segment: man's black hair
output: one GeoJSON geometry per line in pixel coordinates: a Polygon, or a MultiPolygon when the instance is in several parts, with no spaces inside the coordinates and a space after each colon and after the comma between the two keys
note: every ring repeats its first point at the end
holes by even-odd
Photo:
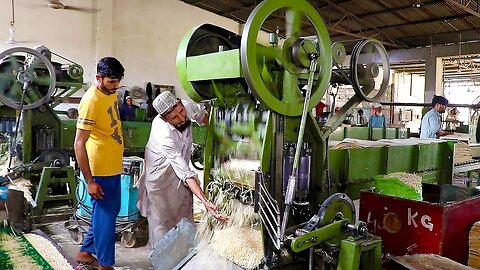
{"type": "Polygon", "coordinates": [[[441,96],[434,95],[433,99],[432,100],[432,104],[433,108],[436,104],[448,105],[449,102],[445,97],[441,96]]]}
{"type": "Polygon", "coordinates": [[[108,77],[116,79],[122,79],[124,76],[124,72],[125,70],[122,64],[116,58],[112,57],[104,57],[98,62],[97,67],[97,74],[103,77],[108,77]]]}

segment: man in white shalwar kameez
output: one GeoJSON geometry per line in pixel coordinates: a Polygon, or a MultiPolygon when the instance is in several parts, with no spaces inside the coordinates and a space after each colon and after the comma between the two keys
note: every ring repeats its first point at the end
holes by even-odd
{"type": "Polygon", "coordinates": [[[190,121],[194,121],[201,125],[208,123],[208,114],[202,105],[191,103],[185,100],[179,100],[170,92],[163,92],[153,101],[152,105],[159,114],[153,120],[150,135],[145,151],[145,172],[139,183],[139,192],[137,205],[142,215],[147,217],[149,226],[149,239],[151,246],[180,221],[184,216],[193,222],[193,199],[192,192],[200,199],[210,213],[220,220],[225,218],[217,213],[218,207],[206,199],[200,187],[196,173],[189,166],[192,149],[192,130],[190,126],[190,121]]]}

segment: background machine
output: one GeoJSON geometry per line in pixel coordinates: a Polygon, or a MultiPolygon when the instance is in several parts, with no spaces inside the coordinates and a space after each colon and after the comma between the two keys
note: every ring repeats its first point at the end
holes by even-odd
{"type": "Polygon", "coordinates": [[[7,150],[2,153],[2,158],[4,170],[2,182],[13,182],[21,178],[29,180],[33,186],[31,208],[28,212],[26,227],[31,225],[32,219],[63,215],[69,215],[76,202],[75,192],[76,186],[76,181],[74,169],[70,163],[72,145],[67,136],[63,124],[54,108],[83,87],[83,68],[79,65],[62,57],[62,61],[69,62],[65,65],[51,60],[52,54],[46,47],[41,46],[35,49],[20,47],[9,49],[0,53],[0,114],[4,129],[2,135],[7,150]]]}
{"type": "Polygon", "coordinates": [[[192,29],[183,40],[177,53],[177,68],[183,88],[193,100],[199,102],[209,100],[213,105],[205,145],[205,184],[209,189],[213,186],[235,193],[235,197],[244,203],[253,205],[261,219],[264,239],[264,265],[273,268],[307,258],[305,262],[311,266],[319,265],[341,269],[358,269],[361,257],[365,265],[363,269],[380,269],[381,241],[367,232],[365,224],[355,220],[355,209],[350,198],[343,193],[348,185],[357,184],[336,182],[329,174],[328,137],[341,123],[349,110],[356,107],[363,101],[377,102],[384,94],[387,88],[390,74],[388,56],[380,42],[371,39],[358,42],[347,65],[343,64],[346,54],[344,46],[336,42],[332,46],[324,21],[307,1],[267,0],[259,4],[250,15],[240,36],[219,27],[207,24],[192,29]],[[339,84],[351,84],[356,94],[323,124],[319,124],[310,111],[319,102],[328,88],[339,84]],[[275,19],[276,12],[285,12],[286,20],[275,32],[270,34],[267,42],[262,42],[262,26],[265,20],[275,19]],[[252,168],[254,175],[253,179],[248,177],[225,180],[225,174],[219,178],[219,171],[226,171],[226,167],[252,168]],[[306,23],[315,29],[315,36],[303,37],[301,29],[306,23]]]}
{"type": "MultiPolygon", "coordinates": [[[[31,182],[31,187],[25,188],[32,193],[32,199],[26,208],[22,207],[18,209],[16,224],[18,230],[30,230],[33,224],[69,218],[75,211],[81,220],[88,218],[88,196],[83,185],[77,186],[79,175],[74,158],[73,145],[76,128],[76,118],[78,114],[75,108],[60,110],[61,105],[86,85],[83,81],[83,68],[74,62],[52,52],[47,48],[43,46],[34,49],[20,47],[12,48],[0,53],[0,144],[2,171],[0,178],[0,184],[16,184],[21,178],[31,182]],[[63,63],[52,61],[52,55],[57,60],[63,63]],[[76,212],[78,202],[81,206],[76,212]]],[[[140,219],[135,204],[137,190],[131,186],[139,175],[140,161],[130,156],[143,156],[144,149],[150,130],[150,123],[146,121],[124,121],[122,125],[125,145],[124,170],[122,177],[122,217],[119,221],[123,238],[122,243],[128,247],[135,245],[135,235],[133,231],[137,226],[129,226],[140,219]]],[[[74,241],[79,242],[83,240],[82,228],[77,224],[66,223],[74,241]]],[[[22,204],[22,195],[20,198],[17,204],[22,204]]]]}

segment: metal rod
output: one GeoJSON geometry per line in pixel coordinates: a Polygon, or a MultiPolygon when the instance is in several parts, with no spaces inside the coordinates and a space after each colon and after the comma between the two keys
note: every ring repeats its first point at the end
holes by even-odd
{"type": "MultiPolygon", "coordinates": [[[[432,104],[430,103],[413,103],[393,102],[380,102],[381,105],[388,106],[409,106],[416,107],[414,106],[421,107],[432,107],[432,104]]],[[[478,109],[480,108],[480,104],[457,104],[449,103],[448,106],[451,107],[464,107],[478,109]]]]}
{"type": "Polygon", "coordinates": [[[292,173],[289,178],[285,198],[285,206],[280,235],[280,238],[282,242],[284,241],[285,231],[288,221],[290,208],[293,201],[294,194],[296,189],[298,170],[298,165],[300,160],[300,156],[302,148],[303,139],[305,127],[308,111],[308,107],[310,100],[314,76],[316,70],[317,64],[317,56],[312,55],[312,59],[310,63],[309,75],[307,87],[301,119],[299,132],[297,140],[297,145],[293,164],[292,173]]]}
{"type": "Polygon", "coordinates": [[[14,4],[14,0],[11,1],[12,18],[11,24],[13,25],[15,22],[15,11],[14,4]]]}
{"type": "MultiPolygon", "coordinates": [[[[16,152],[16,142],[20,120],[23,114],[23,105],[26,92],[27,89],[29,85],[29,82],[25,81],[23,85],[23,89],[19,108],[19,114],[16,120],[16,125],[14,135],[11,142],[10,147],[10,153],[8,165],[8,172],[11,168],[13,154],[16,152]]],[[[14,183],[11,180],[12,184],[14,183]]]]}
{"type": "Polygon", "coordinates": [[[309,250],[309,270],[313,270],[314,269],[313,266],[313,260],[314,250],[315,249],[311,248],[309,250]]]}

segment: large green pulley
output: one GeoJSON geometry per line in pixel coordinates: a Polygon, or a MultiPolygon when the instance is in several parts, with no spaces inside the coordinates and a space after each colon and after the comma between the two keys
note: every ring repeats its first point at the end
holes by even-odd
{"type": "MultiPolygon", "coordinates": [[[[325,200],[320,207],[318,214],[319,218],[318,227],[322,227],[332,223],[337,220],[345,219],[349,220],[354,225],[356,221],[355,207],[352,200],[344,193],[335,193],[325,200]]],[[[345,239],[346,232],[345,235],[340,235],[336,237],[325,242],[330,248],[337,247],[340,245],[341,240],[345,239]]]]}
{"type": "Polygon", "coordinates": [[[324,94],[330,81],[332,61],[330,38],[325,24],[315,8],[306,1],[276,0],[268,0],[259,4],[252,12],[248,18],[242,36],[240,51],[243,74],[253,95],[267,108],[283,115],[292,116],[298,116],[302,114],[303,106],[303,99],[297,79],[300,71],[308,68],[305,63],[310,53],[318,53],[318,78],[313,89],[309,106],[310,110],[320,101],[324,94]],[[286,32],[286,39],[281,50],[276,46],[267,47],[257,43],[257,37],[266,19],[273,13],[280,9],[287,9],[286,32]],[[299,37],[304,16],[311,23],[315,31],[318,44],[312,47],[313,41],[299,37]],[[269,64],[280,65],[280,71],[283,71],[283,86],[273,82],[278,76],[278,68],[272,69],[269,64]]]}
{"type": "MultiPolygon", "coordinates": [[[[185,91],[192,100],[196,102],[218,98],[225,98],[234,97],[244,90],[242,87],[221,87],[223,85],[217,81],[215,84],[211,79],[196,80],[191,78],[203,72],[200,70],[188,71],[188,67],[189,59],[199,56],[217,53],[221,50],[228,51],[239,48],[240,38],[238,35],[214,25],[204,24],[190,30],[184,37],[181,42],[178,49],[176,62],[177,70],[181,84],[185,91]]],[[[221,69],[223,67],[219,66],[217,68],[221,69]]]]}
{"type": "Polygon", "coordinates": [[[24,47],[16,47],[3,51],[0,55],[0,102],[14,109],[34,109],[48,102],[50,99],[55,89],[56,79],[55,70],[49,59],[38,51],[24,47]],[[22,95],[23,97],[23,105],[22,102],[22,95]]]}

